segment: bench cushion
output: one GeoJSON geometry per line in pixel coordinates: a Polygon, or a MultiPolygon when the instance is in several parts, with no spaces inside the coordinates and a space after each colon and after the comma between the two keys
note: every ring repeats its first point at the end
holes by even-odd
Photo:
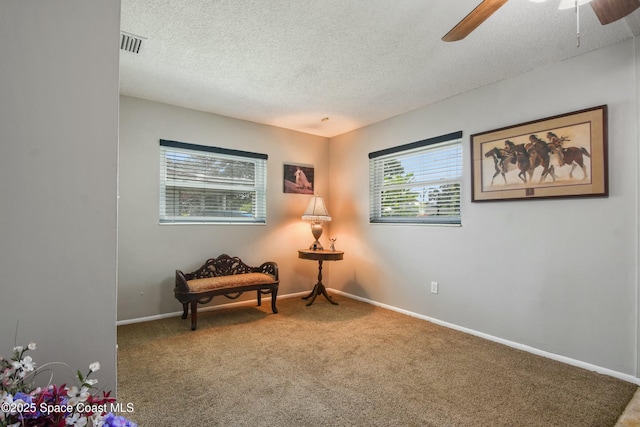
{"type": "Polygon", "coordinates": [[[275,277],[269,274],[263,273],[246,273],[240,274],[189,280],[187,282],[190,292],[200,292],[212,290],[238,287],[251,285],[266,284],[270,284],[276,281],[275,277]]]}

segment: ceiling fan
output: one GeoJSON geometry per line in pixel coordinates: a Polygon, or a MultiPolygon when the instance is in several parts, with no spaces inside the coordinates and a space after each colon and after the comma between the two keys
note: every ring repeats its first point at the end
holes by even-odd
{"type": "MultiPolygon", "coordinates": [[[[441,39],[444,41],[450,42],[462,40],[493,14],[496,11],[505,4],[508,0],[484,0],[441,39]]],[[[618,20],[630,14],[640,6],[640,0],[590,0],[591,6],[602,25],[605,25],[618,20]]],[[[572,8],[576,2],[575,0],[568,0],[572,8]]],[[[577,4],[584,4],[585,0],[579,0],[577,4]]],[[[532,0],[535,1],[545,1],[543,0],[532,0]]]]}

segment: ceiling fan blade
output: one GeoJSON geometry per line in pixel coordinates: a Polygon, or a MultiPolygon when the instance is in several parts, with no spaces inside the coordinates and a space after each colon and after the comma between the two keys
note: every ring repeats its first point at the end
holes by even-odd
{"type": "Polygon", "coordinates": [[[498,9],[505,4],[508,0],[483,0],[476,8],[463,19],[442,38],[443,41],[451,42],[454,41],[462,40],[474,30],[498,9]]]}
{"type": "Polygon", "coordinates": [[[638,8],[640,7],[640,0],[592,0],[590,3],[595,13],[602,25],[606,25],[616,21],[628,15],[638,8]]]}

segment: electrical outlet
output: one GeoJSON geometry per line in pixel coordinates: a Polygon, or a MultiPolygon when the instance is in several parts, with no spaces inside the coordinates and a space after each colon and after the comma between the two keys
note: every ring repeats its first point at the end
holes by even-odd
{"type": "Polygon", "coordinates": [[[437,294],[438,292],[438,282],[432,281],[431,284],[431,293],[433,294],[437,294]]]}

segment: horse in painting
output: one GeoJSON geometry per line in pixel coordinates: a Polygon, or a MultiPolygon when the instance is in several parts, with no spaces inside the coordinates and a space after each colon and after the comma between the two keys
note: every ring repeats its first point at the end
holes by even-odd
{"type": "Polygon", "coordinates": [[[485,152],[485,157],[493,159],[494,164],[495,172],[492,177],[491,181],[491,185],[493,185],[495,179],[498,175],[502,175],[505,184],[507,184],[506,173],[513,170],[517,169],[515,161],[515,156],[508,154],[506,150],[495,147],[486,153],[485,152]]]}
{"type": "Polygon", "coordinates": [[[542,140],[535,135],[529,135],[529,142],[525,146],[528,157],[528,163],[523,161],[522,165],[518,159],[519,167],[521,171],[519,175],[526,182],[526,175],[527,173],[530,181],[536,168],[540,166],[543,168],[540,178],[539,183],[541,183],[550,175],[554,182],[556,179],[554,166],[550,164],[550,156],[551,150],[547,143],[542,140]]]}
{"type": "Polygon", "coordinates": [[[548,145],[552,152],[557,156],[560,166],[569,165],[571,166],[569,177],[573,178],[573,172],[579,165],[583,172],[583,180],[589,179],[584,161],[584,156],[591,157],[587,149],[583,147],[569,147],[563,148],[562,143],[570,140],[566,137],[559,137],[552,132],[547,132],[547,139],[550,141],[548,145]]]}

